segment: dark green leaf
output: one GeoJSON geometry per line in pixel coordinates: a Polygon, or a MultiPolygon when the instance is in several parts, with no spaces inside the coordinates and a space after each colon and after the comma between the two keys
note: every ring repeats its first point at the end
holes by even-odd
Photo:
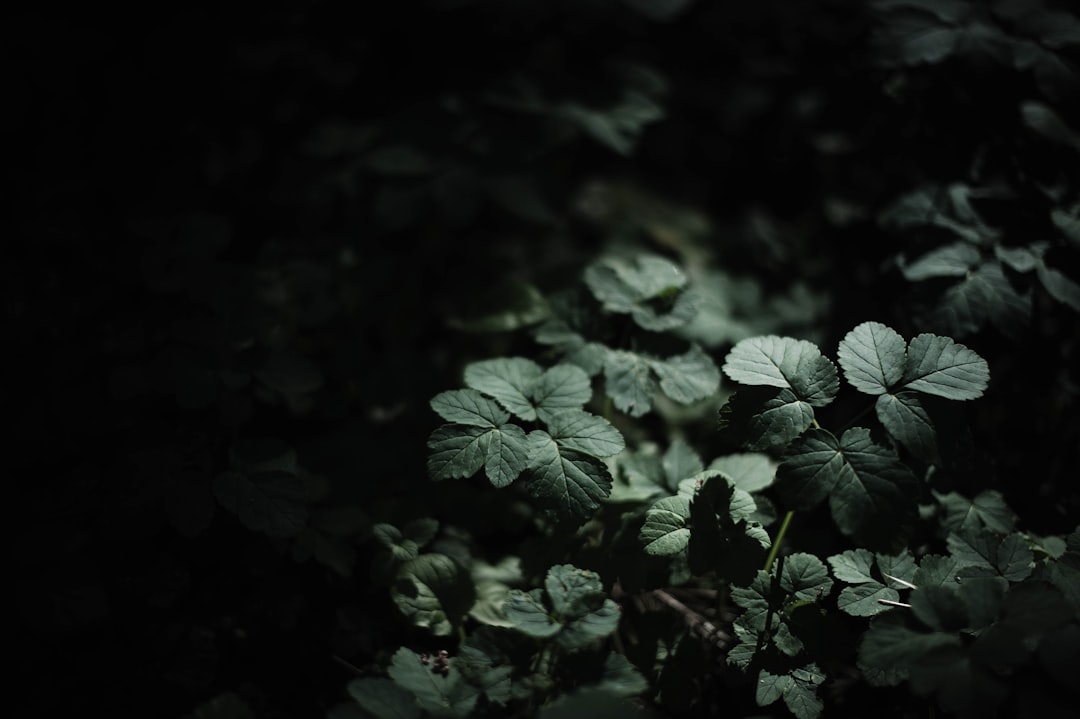
{"type": "Polygon", "coordinates": [[[510,415],[493,400],[486,397],[478,391],[470,389],[441,392],[430,401],[431,408],[447,421],[460,424],[489,428],[498,426],[506,422],[510,415]]]}
{"type": "Polygon", "coordinates": [[[617,697],[631,697],[641,694],[649,689],[649,683],[633,664],[622,654],[611,652],[605,658],[602,678],[598,684],[594,685],[596,689],[617,697]]]}
{"type": "Polygon", "coordinates": [[[737,453],[717,458],[710,463],[709,469],[720,471],[731,478],[737,488],[747,492],[757,492],[766,488],[774,482],[778,464],[769,455],[761,453],[737,453]]]}
{"type": "Polygon", "coordinates": [[[535,385],[542,375],[542,368],[534,362],[524,358],[514,357],[486,360],[469,364],[465,370],[465,381],[468,386],[494,398],[508,411],[527,421],[537,420],[536,410],[530,399],[535,385]]]}
{"type": "Polygon", "coordinates": [[[855,584],[878,581],[870,574],[873,561],[873,554],[865,549],[859,548],[852,550],[847,550],[840,554],[829,557],[828,562],[831,567],[836,578],[847,583],[855,584]]]}
{"type": "Polygon", "coordinates": [[[555,620],[540,599],[540,591],[536,590],[527,593],[520,590],[511,590],[504,608],[504,613],[515,629],[529,636],[543,638],[554,636],[562,629],[562,625],[555,620]]]}
{"type": "Polygon", "coordinates": [[[680,553],[687,547],[690,537],[690,529],[687,525],[690,514],[690,501],[687,497],[678,496],[661,498],[648,510],[639,535],[647,554],[658,556],[670,556],[680,553]]]}
{"type": "Polygon", "coordinates": [[[895,602],[899,600],[898,591],[875,582],[849,587],[846,587],[841,591],[837,601],[837,607],[842,611],[853,616],[867,617],[874,616],[890,609],[888,605],[884,604],[879,600],[886,600],[895,602]]]}
{"type": "Polygon", "coordinates": [[[432,479],[467,478],[477,473],[488,459],[491,433],[484,428],[454,424],[447,424],[439,427],[431,434],[427,444],[429,452],[427,464],[428,472],[432,479]]]}
{"type": "Polygon", "coordinates": [[[547,432],[537,430],[528,435],[529,449],[530,493],[553,508],[563,516],[582,520],[589,519],[611,491],[611,478],[606,466],[598,459],[575,450],[561,447],[547,432]]]}
{"type": "Polygon", "coordinates": [[[955,632],[969,625],[969,617],[966,605],[956,590],[947,586],[926,586],[914,590],[909,599],[914,615],[932,630],[950,632],[955,632]]]}
{"type": "Polygon", "coordinates": [[[624,351],[612,351],[607,353],[604,364],[605,390],[616,408],[632,417],[640,417],[650,410],[657,387],[656,382],[652,375],[649,360],[635,353],[624,351]]]}
{"type": "Polygon", "coordinates": [[[390,676],[398,686],[414,695],[421,708],[438,716],[464,717],[469,715],[475,706],[479,693],[478,689],[469,685],[463,681],[460,673],[451,671],[445,676],[433,671],[431,667],[424,664],[416,653],[402,646],[394,655],[388,671],[390,676]]]}
{"type": "Polygon", "coordinates": [[[903,378],[904,387],[953,400],[970,400],[981,397],[989,381],[989,369],[985,360],[973,351],[949,338],[928,334],[919,334],[909,343],[908,358],[903,378]]]}
{"type": "Polygon", "coordinates": [[[704,399],[716,393],[719,387],[720,373],[712,359],[705,352],[695,345],[686,354],[670,357],[665,360],[650,360],[649,364],[659,377],[661,390],[669,397],[677,402],[687,404],[704,399]]]}
{"type": "Polygon", "coordinates": [[[473,583],[467,573],[445,554],[424,554],[401,565],[398,571],[392,594],[395,603],[399,609],[415,626],[427,628],[437,636],[448,636],[459,626],[475,600],[473,583]]]}
{"type": "Polygon", "coordinates": [[[995,490],[985,490],[970,500],[956,493],[935,494],[945,511],[945,516],[942,521],[942,526],[947,530],[960,532],[985,528],[1000,533],[1007,533],[1013,529],[1014,519],[1012,510],[1005,504],[1003,496],[995,490]]]}
{"type": "Polygon", "coordinates": [[[668,487],[674,489],[680,480],[696,475],[704,470],[703,462],[694,449],[681,438],[675,438],[662,458],[662,466],[668,487]]]}
{"type": "Polygon", "coordinates": [[[981,254],[978,248],[968,242],[959,241],[951,243],[932,250],[911,263],[904,265],[901,269],[906,279],[910,281],[920,281],[936,277],[964,277],[967,272],[978,264],[981,258],[981,254]]]}
{"type": "Polygon", "coordinates": [[[733,395],[726,406],[729,418],[729,428],[745,448],[755,450],[783,447],[804,432],[814,421],[814,413],[811,405],[797,398],[791,389],[760,388],[752,387],[740,390],[733,395]]]}
{"type": "Polygon", "coordinates": [[[576,410],[583,406],[593,395],[589,376],[581,368],[571,364],[560,364],[546,370],[536,383],[531,393],[536,405],[537,413],[542,422],[549,423],[553,414],[565,410],[576,410]]]}
{"type": "Polygon", "coordinates": [[[625,447],[622,435],[605,419],[581,410],[563,410],[550,416],[548,423],[548,432],[561,448],[578,451],[601,458],[612,456],[622,451],[625,447]]]}
{"type": "Polygon", "coordinates": [[[493,486],[500,488],[510,485],[527,466],[528,456],[528,444],[527,437],[523,429],[513,424],[505,424],[489,431],[488,450],[485,462],[485,471],[493,486]]]}
{"type": "Polygon", "coordinates": [[[791,389],[797,398],[813,406],[821,407],[830,403],[836,396],[838,389],[838,378],[835,367],[828,359],[822,356],[817,346],[806,341],[772,335],[746,339],[736,344],[727,357],[723,366],[724,373],[733,380],[748,385],[756,386],[760,385],[791,389]]]}
{"type": "Polygon", "coordinates": [[[889,387],[899,381],[904,371],[906,348],[906,342],[898,333],[883,324],[875,322],[865,322],[852,329],[839,344],[838,360],[849,383],[862,392],[873,395],[880,395],[888,391],[889,387]]]}
{"type": "Polygon", "coordinates": [[[917,392],[906,391],[893,394],[881,394],[875,404],[876,415],[889,434],[918,458],[932,464],[942,464],[938,444],[938,433],[933,420],[925,408],[925,396],[917,392]]]}
{"type": "Polygon", "coordinates": [[[805,553],[796,553],[786,557],[781,574],[780,585],[783,590],[794,595],[797,599],[807,601],[816,601],[819,597],[827,596],[831,589],[833,582],[828,576],[825,564],[815,556],[805,553]]]}

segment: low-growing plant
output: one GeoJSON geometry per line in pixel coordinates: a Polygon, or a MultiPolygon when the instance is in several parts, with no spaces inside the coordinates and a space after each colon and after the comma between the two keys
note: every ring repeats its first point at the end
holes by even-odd
{"type": "Polygon", "coordinates": [[[536,358],[502,356],[465,365],[464,388],[440,392],[430,406],[445,422],[428,439],[428,469],[432,480],[478,480],[492,492],[516,493],[534,507],[533,523],[548,545],[527,559],[495,552],[502,570],[467,553],[420,552],[438,528],[430,519],[375,527],[393,600],[406,620],[429,633],[433,642],[405,645],[390,657],[386,677],[366,676],[348,685],[357,705],[374,717],[568,715],[590,711],[681,712],[725,697],[735,705],[783,703],[798,719],[815,719],[856,682],[867,692],[902,686],[960,717],[982,717],[998,712],[1068,717],[1074,689],[1063,670],[1080,645],[1080,535],[1040,537],[1023,531],[1000,493],[987,489],[969,497],[951,488],[949,474],[970,460],[972,448],[963,405],[980,399],[990,383],[990,366],[977,352],[949,337],[924,332],[908,340],[881,322],[862,322],[840,340],[834,362],[810,341],[770,334],[743,338],[728,351],[721,370],[735,386],[720,402],[720,371],[708,352],[677,334],[695,317],[700,296],[682,268],[665,257],[621,252],[588,265],[581,285],[551,299],[549,317],[531,332],[539,345],[536,358]],[[643,425],[644,417],[670,401],[697,407],[725,450],[707,463],[677,429],[643,425]],[[843,422],[835,408],[856,413],[843,422]]]}

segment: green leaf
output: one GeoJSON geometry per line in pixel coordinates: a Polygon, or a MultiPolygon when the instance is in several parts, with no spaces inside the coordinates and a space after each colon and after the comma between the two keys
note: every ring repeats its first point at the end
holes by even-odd
{"type": "Polygon", "coordinates": [[[720,373],[712,359],[699,347],[695,345],[687,353],[664,360],[649,360],[649,364],[659,377],[661,390],[669,397],[679,403],[688,404],[704,399],[716,393],[719,387],[720,373]]]}
{"type": "Polygon", "coordinates": [[[496,399],[504,408],[524,420],[534,422],[537,418],[537,412],[530,399],[534,386],[543,373],[542,368],[534,362],[524,358],[515,357],[511,358],[500,358],[471,363],[465,369],[465,381],[468,386],[496,399]]]}
{"type": "Polygon", "coordinates": [[[816,601],[819,597],[826,596],[831,590],[833,582],[828,576],[825,564],[815,556],[807,553],[797,553],[786,556],[781,573],[780,585],[783,590],[803,601],[816,601]]]}
{"type": "Polygon", "coordinates": [[[864,635],[858,646],[859,665],[884,670],[896,670],[907,671],[911,665],[919,662],[927,655],[933,652],[960,646],[960,637],[954,633],[926,633],[914,630],[902,625],[882,621],[892,615],[886,615],[873,623],[864,635]]]}
{"type": "Polygon", "coordinates": [[[758,706],[766,706],[780,699],[783,695],[794,683],[794,679],[789,675],[774,675],[763,669],[759,675],[755,699],[758,706]]]}
{"type": "Polygon", "coordinates": [[[765,571],[758,570],[754,579],[748,586],[731,586],[731,599],[738,606],[744,610],[737,621],[740,625],[759,632],[765,629],[766,619],[770,609],[770,599],[773,595],[773,576],[765,571]]]}
{"type": "Polygon", "coordinates": [[[901,581],[899,582],[886,578],[886,583],[895,588],[904,587],[903,582],[914,583],[914,576],[917,568],[910,550],[906,549],[902,552],[894,555],[876,554],[877,566],[883,575],[887,575],[901,581]]]}
{"type": "Polygon", "coordinates": [[[832,568],[836,578],[847,583],[854,584],[877,581],[871,574],[871,568],[873,561],[873,554],[867,550],[862,548],[847,550],[840,554],[829,557],[827,561],[832,568]]]}
{"type": "Polygon", "coordinates": [[[809,664],[805,668],[793,670],[792,675],[795,681],[786,689],[783,695],[784,702],[792,713],[799,719],[817,719],[823,710],[823,702],[817,697],[817,687],[824,682],[825,677],[815,664],[809,664]]]}
{"type": "Polygon", "coordinates": [[[431,408],[448,422],[487,428],[498,426],[508,421],[510,415],[499,406],[495,401],[472,389],[445,391],[435,396],[430,402],[431,408]]]}
{"type": "Polygon", "coordinates": [[[968,271],[978,264],[981,258],[981,254],[978,248],[969,242],[958,241],[934,249],[909,264],[902,265],[901,270],[905,278],[910,281],[920,281],[937,277],[964,277],[968,271]]]}
{"type": "Polygon", "coordinates": [[[471,633],[460,646],[458,656],[453,659],[453,670],[461,672],[467,683],[480,689],[490,702],[502,706],[511,700],[511,677],[513,670],[511,660],[500,646],[499,635],[489,628],[482,627],[471,633]]]}
{"type": "Polygon", "coordinates": [[[589,613],[566,622],[564,629],[556,637],[557,644],[564,650],[573,652],[588,647],[597,640],[609,636],[617,629],[621,615],[617,604],[609,599],[605,599],[599,607],[589,613]]]}
{"type": "Polygon", "coordinates": [[[422,554],[415,559],[404,563],[399,567],[392,594],[393,600],[403,614],[416,626],[426,628],[437,636],[447,636],[457,628],[475,601],[474,586],[468,574],[448,556],[441,554],[422,554]]]}
{"type": "Polygon", "coordinates": [[[822,407],[830,403],[838,392],[838,378],[835,367],[828,359],[822,356],[818,347],[807,341],[771,335],[746,339],[738,342],[728,355],[723,366],[724,373],[733,380],[748,385],[761,385],[791,389],[797,398],[813,406],[822,407]]]}
{"type": "Polygon", "coordinates": [[[566,618],[582,616],[590,611],[590,602],[605,596],[599,575],[592,571],[580,569],[570,564],[552,566],[545,576],[545,590],[557,617],[566,618]]]}
{"type": "Polygon", "coordinates": [[[362,709],[377,719],[419,719],[421,710],[412,694],[388,679],[383,678],[366,677],[352,680],[347,686],[347,691],[362,709]]]}
{"type": "Polygon", "coordinates": [[[561,411],[550,416],[548,422],[548,432],[561,448],[577,451],[602,458],[616,455],[626,447],[621,433],[606,420],[600,417],[581,410],[572,409],[561,411]]]}
{"type": "Polygon", "coordinates": [[[649,360],[635,353],[620,350],[608,352],[604,364],[605,386],[606,394],[611,398],[616,409],[633,417],[641,417],[650,410],[657,387],[656,382],[652,375],[649,360]]]}
{"type": "Polygon", "coordinates": [[[511,590],[504,608],[507,619],[513,624],[514,629],[532,637],[541,638],[552,637],[562,629],[562,625],[555,620],[543,603],[540,597],[540,589],[529,592],[518,590],[511,590]]]}
{"type": "Polygon", "coordinates": [[[390,550],[395,560],[399,562],[405,562],[416,558],[419,554],[420,547],[416,541],[410,538],[406,538],[400,530],[392,525],[385,523],[373,525],[372,531],[373,537],[386,548],[390,550]]]}
{"type": "Polygon", "coordinates": [[[995,490],[984,490],[971,500],[956,493],[934,494],[945,510],[945,516],[942,520],[942,525],[946,530],[961,532],[980,529],[984,527],[998,533],[1007,533],[1012,531],[1014,524],[1013,511],[1005,504],[1003,496],[995,490]]]}
{"type": "Polygon", "coordinates": [[[1019,582],[1028,577],[1033,570],[1034,556],[1025,538],[1019,534],[1012,534],[1002,538],[985,530],[952,532],[947,538],[947,545],[953,558],[960,568],[971,567],[993,570],[1011,582],[1019,582]]]}
{"type": "Polygon", "coordinates": [[[627,698],[614,695],[598,687],[589,686],[576,689],[543,706],[537,714],[538,719],[578,719],[582,717],[592,717],[596,719],[611,718],[633,717],[639,714],[636,704],[627,698]]]}
{"type": "Polygon", "coordinates": [[[662,458],[661,463],[668,487],[674,489],[681,480],[701,473],[704,469],[703,462],[695,450],[680,437],[672,441],[662,458]]]}
{"type": "Polygon", "coordinates": [[[922,557],[911,581],[919,587],[934,586],[956,586],[959,570],[963,565],[953,557],[944,557],[936,555],[927,555],[922,557]]]}
{"type": "Polygon", "coordinates": [[[429,439],[427,445],[429,452],[427,464],[428,472],[432,479],[439,480],[450,478],[467,478],[477,473],[488,459],[491,436],[491,432],[481,427],[452,424],[445,424],[435,429],[429,439]]]}
{"type": "Polygon", "coordinates": [[[632,697],[643,693],[649,689],[649,683],[636,667],[622,654],[612,652],[607,655],[604,662],[602,679],[595,685],[596,689],[617,697],[632,697]]]}
{"type": "Polygon", "coordinates": [[[294,536],[304,528],[308,519],[307,490],[303,479],[290,472],[276,471],[264,471],[249,475],[227,470],[215,476],[213,487],[214,495],[222,506],[237,515],[244,526],[254,531],[277,537],[294,536]]]}
{"type": "Polygon", "coordinates": [[[727,415],[728,429],[742,446],[751,450],[758,450],[783,447],[810,427],[814,419],[814,412],[810,404],[801,400],[789,389],[777,389],[769,387],[750,387],[734,393],[720,415],[727,415]]]}
{"type": "Polygon", "coordinates": [[[930,328],[939,329],[953,335],[962,336],[973,334],[990,321],[1008,336],[1016,336],[1029,324],[1032,308],[1031,291],[1018,292],[1004,272],[1000,262],[995,259],[984,262],[948,288],[932,302],[925,321],[930,328]]]}
{"type": "Polygon", "coordinates": [[[690,530],[687,524],[690,514],[690,501],[688,497],[676,496],[661,498],[648,510],[639,535],[647,554],[655,556],[672,556],[685,550],[690,540],[690,530]]]}
{"type": "Polygon", "coordinates": [[[909,343],[908,358],[903,378],[903,387],[954,400],[970,400],[981,397],[989,381],[989,369],[985,360],[973,351],[949,338],[928,334],[919,334],[909,343]]]}
{"type": "Polygon", "coordinates": [[[414,695],[421,708],[438,716],[466,717],[474,709],[480,690],[463,682],[460,673],[451,671],[445,676],[432,670],[430,666],[424,665],[416,653],[402,646],[394,655],[388,673],[397,685],[414,695]]]}
{"type": "Polygon", "coordinates": [[[895,394],[881,394],[875,404],[876,415],[889,434],[918,458],[932,464],[942,464],[938,444],[938,433],[933,420],[924,406],[925,396],[917,392],[906,391],[895,394]]]}
{"type": "Polygon", "coordinates": [[[767,488],[774,482],[778,464],[769,455],[761,453],[737,453],[717,458],[710,463],[709,469],[720,471],[731,478],[737,488],[747,492],[757,492],[767,488]]]}
{"type": "Polygon", "coordinates": [[[600,460],[570,448],[563,448],[546,432],[535,430],[528,435],[530,480],[528,487],[533,496],[550,505],[563,516],[584,520],[591,516],[610,492],[612,483],[607,467],[600,460]]]}
{"type": "Polygon", "coordinates": [[[642,254],[632,261],[614,257],[598,261],[588,266],[584,274],[585,283],[607,311],[631,314],[637,324],[646,330],[655,331],[669,330],[687,323],[696,314],[696,306],[691,294],[682,290],[687,284],[686,276],[678,266],[665,258],[642,254]]]}
{"type": "Polygon", "coordinates": [[[505,424],[488,431],[488,449],[485,465],[486,474],[493,485],[498,488],[505,487],[512,483],[528,465],[528,443],[526,434],[522,428],[513,424],[505,424]]]}
{"type": "Polygon", "coordinates": [[[872,395],[882,395],[901,378],[905,365],[906,343],[898,333],[883,324],[875,322],[865,322],[852,329],[839,344],[838,359],[848,382],[860,391],[872,395]]]}
{"type": "Polygon", "coordinates": [[[1069,277],[1060,270],[1047,264],[1044,260],[1040,259],[1036,267],[1037,276],[1047,291],[1053,298],[1069,307],[1075,311],[1080,312],[1080,283],[1069,277]]]}
{"type": "Polygon", "coordinates": [[[955,632],[968,626],[969,618],[967,607],[957,591],[946,586],[928,586],[915,589],[909,597],[912,613],[930,629],[938,631],[955,632]]]}
{"type": "Polygon", "coordinates": [[[915,478],[891,451],[872,442],[868,429],[856,427],[846,431],[840,440],[825,430],[813,429],[792,443],[785,459],[778,469],[779,484],[782,492],[796,508],[810,508],[828,496],[833,517],[842,532],[867,544],[888,545],[903,536],[914,517],[916,488],[915,478]]]}
{"type": "Polygon", "coordinates": [[[879,583],[873,582],[845,588],[841,591],[837,601],[837,607],[842,611],[852,616],[868,617],[877,615],[889,609],[888,605],[882,604],[880,600],[899,601],[899,593],[895,590],[879,583]]]}
{"type": "Polygon", "coordinates": [[[575,410],[580,408],[592,397],[592,389],[588,374],[581,368],[571,364],[559,364],[550,368],[543,373],[532,389],[531,395],[536,404],[537,414],[540,420],[549,423],[553,414],[565,410],[575,410]]]}

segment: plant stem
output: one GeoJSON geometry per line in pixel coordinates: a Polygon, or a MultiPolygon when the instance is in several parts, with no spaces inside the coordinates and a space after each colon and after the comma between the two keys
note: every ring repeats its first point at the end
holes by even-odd
{"type": "Polygon", "coordinates": [[[858,413],[847,422],[844,424],[843,429],[846,429],[852,425],[864,416],[873,409],[877,405],[871,404],[865,407],[858,413]]]}
{"type": "Polygon", "coordinates": [[[794,510],[789,510],[785,516],[765,562],[764,571],[768,572],[779,551],[780,546],[792,519],[794,515],[794,510]]]}

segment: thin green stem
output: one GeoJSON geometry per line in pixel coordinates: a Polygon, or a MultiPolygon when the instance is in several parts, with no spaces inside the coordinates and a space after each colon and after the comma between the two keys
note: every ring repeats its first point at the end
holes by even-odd
{"type": "Polygon", "coordinates": [[[604,402],[603,413],[603,418],[606,420],[611,421],[613,414],[613,399],[609,396],[605,396],[604,402]]]}
{"type": "Polygon", "coordinates": [[[764,571],[768,572],[779,551],[780,546],[794,515],[794,510],[789,510],[786,514],[782,522],[781,526],[768,555],[764,567],[764,571]]]}

